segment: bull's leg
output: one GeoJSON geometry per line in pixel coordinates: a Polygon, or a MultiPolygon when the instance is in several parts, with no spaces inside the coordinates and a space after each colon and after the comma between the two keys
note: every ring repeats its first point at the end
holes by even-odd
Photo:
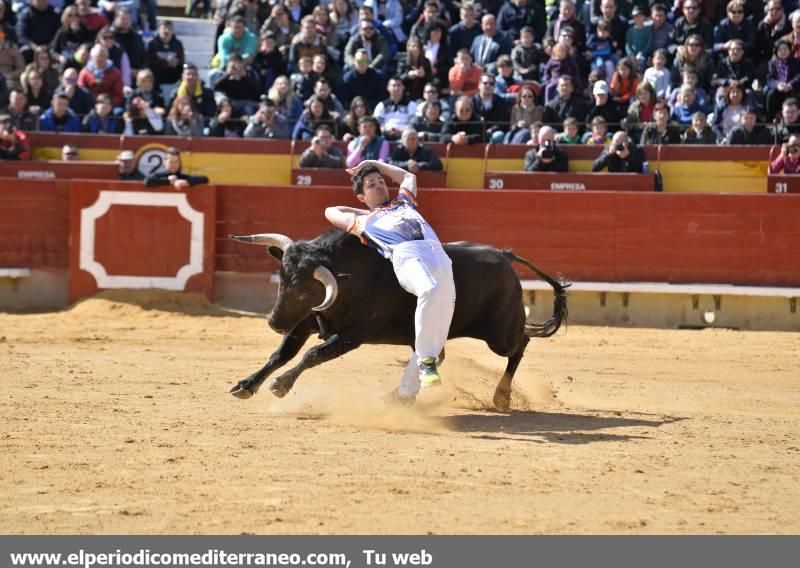
{"type": "Polygon", "coordinates": [[[337,334],[332,336],[323,343],[308,350],[303,356],[299,364],[272,381],[269,387],[272,393],[281,399],[290,391],[298,377],[303,371],[338,357],[360,346],[360,343],[337,334]]]}
{"type": "Polygon", "coordinates": [[[511,395],[511,388],[513,377],[524,354],[525,349],[530,340],[527,336],[523,335],[519,347],[509,358],[506,369],[496,388],[493,399],[493,402],[496,408],[501,411],[508,411],[510,407],[511,395]]]}
{"type": "Polygon", "coordinates": [[[314,330],[309,320],[304,320],[285,336],[280,346],[270,357],[263,367],[246,378],[241,380],[228,391],[238,398],[245,399],[252,397],[271,373],[281,367],[296,356],[314,330]]]}

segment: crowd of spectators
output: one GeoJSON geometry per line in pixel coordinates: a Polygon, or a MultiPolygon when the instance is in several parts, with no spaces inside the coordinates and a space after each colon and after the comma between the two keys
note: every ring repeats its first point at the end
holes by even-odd
{"type": "Polygon", "coordinates": [[[623,133],[625,144],[773,144],[800,132],[800,12],[797,0],[671,0],[486,0],[479,2],[443,0],[220,0],[212,16],[209,3],[192,2],[219,25],[213,61],[188,61],[182,43],[168,20],[156,21],[155,1],[131,0],[25,0],[13,3],[0,0],[0,125],[5,155],[19,155],[20,134],[31,131],[314,140],[304,159],[307,164],[351,164],[368,157],[425,169],[438,163],[425,152],[425,142],[541,144],[541,134],[558,144],[599,144],[619,148],[623,133]],[[337,155],[333,140],[347,143],[347,155],[337,155]],[[199,69],[212,66],[204,82],[199,69]]]}

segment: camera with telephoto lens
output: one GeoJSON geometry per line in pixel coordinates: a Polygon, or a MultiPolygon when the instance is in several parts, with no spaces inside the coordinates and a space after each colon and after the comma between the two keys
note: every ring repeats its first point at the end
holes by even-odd
{"type": "Polygon", "coordinates": [[[623,142],[617,146],[617,153],[620,153],[626,151],[627,147],[627,144],[623,142]]]}
{"type": "Polygon", "coordinates": [[[555,142],[552,140],[545,140],[542,145],[541,157],[545,159],[550,159],[554,158],[555,154],[555,142]]]}
{"type": "Polygon", "coordinates": [[[791,154],[795,153],[798,149],[798,146],[794,145],[787,145],[786,148],[787,153],[791,154]]]}

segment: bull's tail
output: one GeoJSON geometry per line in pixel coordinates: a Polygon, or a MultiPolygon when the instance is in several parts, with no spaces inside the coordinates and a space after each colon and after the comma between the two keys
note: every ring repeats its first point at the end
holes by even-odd
{"type": "Polygon", "coordinates": [[[541,323],[537,323],[525,322],[525,334],[529,337],[548,337],[553,335],[567,319],[568,315],[567,298],[566,290],[570,284],[557,281],[542,271],[526,259],[514,254],[512,250],[503,248],[502,253],[510,262],[517,262],[523,264],[553,287],[554,293],[554,306],[553,315],[548,319],[541,323]]]}

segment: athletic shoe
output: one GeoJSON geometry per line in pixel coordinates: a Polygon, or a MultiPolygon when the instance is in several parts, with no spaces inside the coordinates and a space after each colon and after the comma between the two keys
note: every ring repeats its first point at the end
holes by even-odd
{"type": "Polygon", "coordinates": [[[426,387],[441,386],[442,381],[437,369],[435,358],[425,358],[420,361],[419,368],[420,370],[419,377],[422,388],[426,387]]]}

